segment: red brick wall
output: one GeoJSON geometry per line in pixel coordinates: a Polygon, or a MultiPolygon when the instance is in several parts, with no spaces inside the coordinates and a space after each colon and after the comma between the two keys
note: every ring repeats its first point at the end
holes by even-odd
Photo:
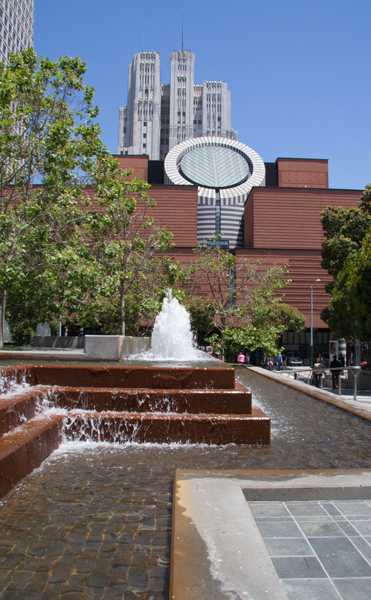
{"type": "MultiPolygon", "coordinates": [[[[168,230],[174,235],[173,241],[177,246],[193,248],[197,246],[197,186],[172,186],[154,185],[149,188],[148,195],[156,201],[156,206],[148,211],[148,215],[154,218],[155,224],[168,230]]],[[[85,194],[89,195],[95,209],[97,209],[97,205],[94,201],[94,192],[92,186],[86,186],[85,194]]],[[[100,212],[104,212],[104,208],[99,208],[100,212]]]]}
{"type": "Polygon", "coordinates": [[[278,166],[278,187],[296,187],[319,188],[328,188],[328,159],[302,159],[278,158],[276,162],[278,166]]]}
{"type": "Polygon", "coordinates": [[[122,169],[133,169],[133,173],[127,178],[130,180],[137,177],[145,181],[149,180],[148,179],[148,165],[149,159],[148,155],[114,155],[118,159],[119,167],[122,169]]]}
{"type": "Polygon", "coordinates": [[[245,204],[244,226],[247,233],[245,240],[245,247],[293,249],[297,248],[317,250],[321,249],[324,238],[319,213],[329,205],[351,207],[356,207],[360,200],[362,190],[351,190],[280,188],[254,187],[251,192],[245,204]]]}
{"type": "Polygon", "coordinates": [[[153,217],[157,225],[164,227],[169,231],[174,234],[173,242],[180,247],[188,247],[193,248],[197,246],[197,186],[176,186],[154,185],[148,191],[149,196],[156,201],[156,206],[150,213],[153,217]]]}

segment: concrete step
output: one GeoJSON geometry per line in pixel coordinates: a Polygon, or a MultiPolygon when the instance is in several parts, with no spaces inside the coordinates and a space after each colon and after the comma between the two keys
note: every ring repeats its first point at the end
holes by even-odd
{"type": "Polygon", "coordinates": [[[17,483],[41,464],[61,443],[62,433],[63,414],[54,414],[51,416],[45,416],[35,417],[23,425],[12,431],[3,435],[0,439],[0,497],[5,496],[12,488],[17,483]]]}
{"type": "Polygon", "coordinates": [[[0,396],[0,436],[1,436],[18,427],[35,416],[37,404],[41,401],[50,388],[46,386],[38,386],[31,388],[25,388],[13,394],[9,394],[5,396],[0,396]]]}
{"type": "Polygon", "coordinates": [[[226,414],[250,414],[252,406],[251,391],[240,384],[236,384],[236,390],[172,390],[130,389],[111,388],[108,390],[104,388],[87,388],[59,387],[53,388],[53,399],[56,406],[68,409],[79,409],[101,411],[107,410],[122,412],[144,412],[185,413],[198,414],[203,413],[226,414]]]}
{"type": "Polygon", "coordinates": [[[45,365],[33,366],[30,370],[30,377],[34,375],[37,384],[59,386],[99,388],[126,388],[171,389],[235,389],[235,373],[233,368],[221,367],[171,367],[109,366],[61,365],[45,365]]]}
{"type": "Polygon", "coordinates": [[[86,441],[86,440],[115,442],[122,443],[128,442],[149,443],[196,443],[222,445],[232,443],[239,444],[270,445],[270,419],[260,409],[253,407],[251,414],[247,415],[190,414],[142,413],[121,413],[89,411],[70,411],[65,423],[65,434],[72,440],[86,441]]]}

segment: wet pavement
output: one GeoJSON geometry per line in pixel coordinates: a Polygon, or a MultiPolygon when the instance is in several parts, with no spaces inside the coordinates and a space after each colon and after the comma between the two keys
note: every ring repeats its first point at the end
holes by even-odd
{"type": "Polygon", "coordinates": [[[105,446],[67,444],[62,452],[56,452],[46,464],[28,477],[8,499],[1,510],[0,573],[1,599],[72,598],[139,598],[157,600],[167,598],[171,513],[171,482],[153,478],[148,464],[158,458],[158,450],[151,457],[151,450],[143,452],[135,447],[117,448],[105,446]]]}
{"type": "Polygon", "coordinates": [[[172,496],[172,481],[174,469],[265,469],[362,468],[371,466],[371,427],[369,422],[281,385],[244,370],[238,373],[241,381],[252,388],[254,401],[272,418],[272,442],[270,448],[254,448],[245,446],[209,447],[196,446],[102,445],[76,443],[66,444],[46,461],[42,467],[26,478],[2,504],[0,512],[0,600],[68,599],[98,598],[102,599],[157,600],[168,598],[172,496]]]}

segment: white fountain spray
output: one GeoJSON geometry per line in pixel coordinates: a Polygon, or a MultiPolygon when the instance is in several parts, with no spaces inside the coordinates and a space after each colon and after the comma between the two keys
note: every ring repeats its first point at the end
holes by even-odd
{"type": "Polygon", "coordinates": [[[157,315],[154,326],[152,336],[152,357],[154,360],[159,359],[183,361],[190,361],[199,359],[200,353],[194,346],[189,314],[186,310],[172,294],[172,290],[168,290],[166,296],[163,301],[161,312],[157,315]]]}

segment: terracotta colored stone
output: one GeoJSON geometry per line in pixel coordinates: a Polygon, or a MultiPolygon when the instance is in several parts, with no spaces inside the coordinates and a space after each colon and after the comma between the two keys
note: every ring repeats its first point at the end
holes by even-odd
{"type": "Polygon", "coordinates": [[[125,388],[174,389],[235,389],[235,373],[233,368],[199,367],[192,368],[174,367],[142,367],[135,366],[127,367],[117,366],[51,365],[34,366],[35,377],[38,384],[76,387],[125,388]]]}
{"type": "Polygon", "coordinates": [[[21,392],[0,397],[0,497],[6,494],[21,479],[39,465],[60,444],[63,428],[70,439],[117,442],[162,443],[197,443],[221,445],[232,443],[239,444],[266,445],[270,444],[270,420],[261,410],[251,406],[251,391],[235,381],[235,369],[223,367],[155,367],[60,365],[17,366],[0,369],[3,376],[3,390],[11,389],[14,383],[26,382],[34,386],[21,392]],[[56,407],[67,409],[68,414],[34,417],[38,398],[49,391],[56,407]]]}
{"type": "Polygon", "coordinates": [[[21,428],[4,435],[0,439],[0,497],[6,495],[12,488],[17,483],[41,464],[59,445],[61,441],[61,436],[63,415],[54,415],[51,417],[40,417],[32,419],[21,428]]]}
{"type": "Polygon", "coordinates": [[[53,396],[57,406],[69,409],[78,409],[102,411],[108,410],[122,412],[147,412],[184,413],[247,414],[251,413],[251,392],[242,386],[243,389],[227,390],[170,390],[128,389],[113,388],[109,390],[102,388],[53,388],[53,396]]]}
{"type": "Polygon", "coordinates": [[[70,433],[72,439],[117,442],[123,442],[130,441],[140,443],[197,443],[221,445],[232,443],[241,444],[266,445],[270,444],[270,420],[259,408],[253,408],[250,415],[185,414],[145,413],[121,413],[89,411],[83,414],[78,411],[72,411],[68,419],[66,428],[70,433]]]}
{"type": "Polygon", "coordinates": [[[24,390],[20,393],[6,397],[0,397],[0,436],[19,426],[26,421],[34,417],[38,400],[45,394],[48,388],[39,385],[37,388],[32,388],[24,390]]]}

